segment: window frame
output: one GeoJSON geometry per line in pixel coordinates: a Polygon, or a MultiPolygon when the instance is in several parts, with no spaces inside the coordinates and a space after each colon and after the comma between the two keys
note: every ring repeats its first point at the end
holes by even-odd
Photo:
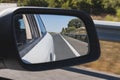
{"type": "Polygon", "coordinates": [[[40,14],[34,14],[36,21],[40,30],[42,37],[44,37],[46,35],[47,31],[45,26],[40,16],[40,14]],[[43,27],[45,32],[42,34],[42,31],[43,27]],[[42,25],[41,26],[41,24],[42,24],[42,25]],[[42,29],[41,30],[41,28],[42,28],[42,29]]]}
{"type": "MultiPolygon", "coordinates": [[[[46,35],[42,36],[40,35],[39,27],[38,24],[37,24],[36,19],[35,19],[34,14],[25,14],[26,18],[29,25],[30,31],[31,31],[32,39],[30,42],[28,42],[19,47],[18,49],[19,53],[22,58],[25,55],[37,44],[38,44],[42,38],[46,35]]],[[[43,25],[45,25],[42,23],[43,25]]],[[[47,30],[46,33],[47,33],[47,30]]],[[[26,27],[25,28],[26,29],[26,27]]],[[[17,39],[16,39],[17,40],[17,39]]],[[[17,42],[17,41],[16,42],[17,42]]],[[[18,46],[17,46],[18,47],[18,46]]]]}

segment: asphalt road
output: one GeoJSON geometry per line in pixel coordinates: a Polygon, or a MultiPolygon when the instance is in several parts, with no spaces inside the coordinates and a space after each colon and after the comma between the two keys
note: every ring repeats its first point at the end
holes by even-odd
{"type": "Polygon", "coordinates": [[[81,41],[82,40],[78,40],[74,38],[63,35],[62,35],[67,42],[68,40],[69,45],[70,43],[71,45],[80,55],[78,56],[82,56],[87,54],[88,53],[89,45],[88,47],[89,43],[81,41]]]}
{"type": "Polygon", "coordinates": [[[56,56],[56,60],[61,60],[70,58],[77,57],[75,55],[68,46],[65,42],[61,37],[59,34],[52,34],[54,45],[55,52],[56,56]]]}
{"type": "Polygon", "coordinates": [[[78,57],[83,55],[87,55],[86,54],[88,51],[88,47],[87,43],[77,40],[74,39],[66,36],[62,36],[62,35],[55,33],[57,34],[54,33],[52,34],[51,34],[53,38],[55,52],[56,56],[56,60],[62,60],[71,58],[78,57]],[[78,56],[76,56],[75,52],[72,51],[71,47],[69,47],[69,45],[63,40],[65,39],[74,49],[75,50],[78,52],[78,56]]]}

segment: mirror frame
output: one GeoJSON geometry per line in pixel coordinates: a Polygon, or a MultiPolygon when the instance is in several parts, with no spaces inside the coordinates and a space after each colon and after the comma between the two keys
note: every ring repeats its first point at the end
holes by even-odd
{"type": "MultiPolygon", "coordinates": [[[[13,56],[15,57],[22,66],[23,67],[27,70],[37,71],[44,70],[60,68],[62,67],[69,66],[77,65],[90,62],[94,61],[98,59],[100,55],[100,47],[98,38],[95,26],[93,22],[93,21],[89,15],[82,11],[72,10],[59,9],[53,8],[55,9],[51,8],[47,8],[33,7],[16,7],[18,8],[16,8],[10,10],[12,11],[8,12],[8,15],[10,16],[8,21],[10,21],[9,26],[11,25],[12,26],[7,29],[7,30],[9,29],[13,32],[9,33],[6,30],[5,32],[9,34],[10,38],[9,43],[10,45],[6,48],[5,49],[11,50],[12,52],[9,53],[13,53],[13,54],[9,56],[13,58],[13,56]],[[87,55],[82,56],[75,58],[64,60],[52,62],[41,63],[37,64],[27,64],[22,61],[19,55],[19,51],[18,51],[16,42],[14,26],[14,21],[13,19],[16,14],[45,14],[62,15],[71,16],[75,16],[79,18],[84,22],[88,36],[89,40],[89,48],[88,52],[89,51],[87,55]],[[12,50],[15,50],[13,51],[12,50]]],[[[0,22],[0,25],[5,19],[6,21],[5,17],[3,18],[4,20],[0,22]]],[[[8,55],[10,54],[6,53],[7,57],[8,57],[8,55]]],[[[3,41],[5,42],[3,38],[2,43],[3,41]]],[[[8,24],[5,25],[8,26],[8,24]]],[[[6,45],[8,45],[7,42],[6,45]]],[[[2,34],[1,36],[3,36],[2,34]]]]}

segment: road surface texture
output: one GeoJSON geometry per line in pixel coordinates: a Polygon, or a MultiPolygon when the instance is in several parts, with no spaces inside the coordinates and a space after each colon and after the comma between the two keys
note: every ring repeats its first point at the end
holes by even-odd
{"type": "Polygon", "coordinates": [[[56,56],[56,60],[61,60],[71,58],[76,57],[69,47],[66,43],[61,37],[59,34],[52,34],[54,45],[55,52],[56,56]]]}
{"type": "Polygon", "coordinates": [[[88,44],[88,43],[75,39],[64,35],[62,35],[74,48],[80,55],[80,56],[85,55],[88,53],[88,47],[89,49],[88,44]]]}
{"type": "MultiPolygon", "coordinates": [[[[120,80],[120,75],[111,74],[103,72],[97,71],[82,67],[78,67],[74,66],[75,67],[69,67],[58,69],[51,70],[41,71],[31,72],[33,71],[27,71],[19,70],[12,68],[5,68],[1,67],[1,66],[5,66],[2,64],[1,65],[2,61],[1,59],[0,61],[0,80],[120,80]]],[[[0,11],[4,9],[9,7],[16,6],[16,4],[0,4],[0,11]]],[[[13,65],[10,67],[16,66],[18,65],[13,65]]],[[[9,64],[11,64],[10,62],[9,64]]]]}
{"type": "Polygon", "coordinates": [[[69,46],[64,40],[65,39],[72,47],[73,45],[74,51],[75,49],[78,53],[77,52],[78,56],[79,56],[86,55],[88,51],[88,47],[87,43],[74,39],[66,36],[63,37],[62,35],[55,33],[57,34],[53,33],[54,34],[51,34],[53,38],[55,51],[56,56],[56,60],[61,60],[77,57],[76,53],[75,55],[75,51],[74,53],[71,48],[69,46]]]}

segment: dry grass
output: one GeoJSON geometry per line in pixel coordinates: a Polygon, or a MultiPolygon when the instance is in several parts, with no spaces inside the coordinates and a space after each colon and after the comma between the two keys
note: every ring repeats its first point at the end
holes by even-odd
{"type": "Polygon", "coordinates": [[[109,21],[113,21],[120,22],[120,18],[116,16],[107,14],[108,15],[102,15],[98,16],[92,15],[91,16],[93,20],[100,20],[109,21]]]}
{"type": "Polygon", "coordinates": [[[119,74],[120,76],[120,43],[116,42],[102,41],[100,41],[101,49],[101,56],[97,61],[89,63],[82,65],[83,66],[91,68],[102,71],[111,72],[112,73],[119,74]]]}

